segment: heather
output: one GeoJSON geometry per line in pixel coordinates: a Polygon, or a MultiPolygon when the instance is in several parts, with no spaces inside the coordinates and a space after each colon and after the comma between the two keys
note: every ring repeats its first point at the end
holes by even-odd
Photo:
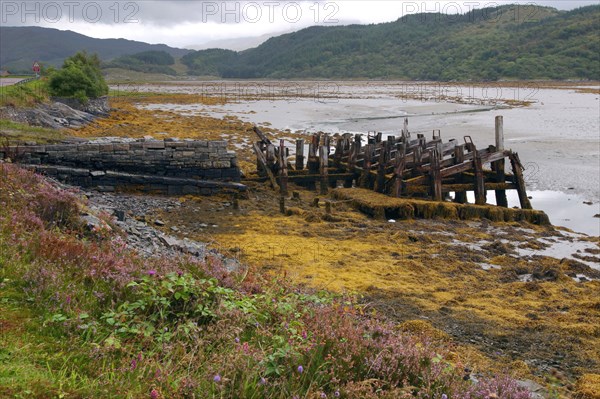
{"type": "Polygon", "coordinates": [[[283,279],[265,278],[251,269],[228,272],[216,257],[201,261],[185,257],[146,260],[126,248],[125,240],[108,215],[100,215],[103,225],[90,230],[80,217],[87,207],[77,192],[59,189],[39,176],[10,164],[0,164],[0,349],[0,396],[15,397],[241,398],[411,398],[518,399],[530,397],[507,376],[486,375],[474,384],[465,370],[471,367],[434,336],[405,334],[392,323],[375,314],[367,314],[352,298],[300,288],[283,279]]]}

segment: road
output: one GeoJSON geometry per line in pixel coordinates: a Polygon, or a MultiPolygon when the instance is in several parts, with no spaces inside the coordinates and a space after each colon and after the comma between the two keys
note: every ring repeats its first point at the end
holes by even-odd
{"type": "Polygon", "coordinates": [[[16,84],[21,81],[27,79],[25,78],[1,78],[0,81],[0,87],[8,86],[16,84]]]}

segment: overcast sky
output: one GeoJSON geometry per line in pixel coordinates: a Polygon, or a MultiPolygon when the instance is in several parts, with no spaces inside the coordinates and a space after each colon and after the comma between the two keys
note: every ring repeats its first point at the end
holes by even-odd
{"type": "MultiPolygon", "coordinates": [[[[393,21],[405,15],[420,12],[440,12],[450,14],[461,13],[497,5],[517,3],[513,1],[363,1],[350,0],[326,1],[321,0],[303,1],[197,1],[193,0],[175,1],[168,0],[160,1],[76,1],[72,0],[56,1],[18,1],[0,0],[0,22],[2,26],[41,26],[73,31],[96,38],[123,38],[151,43],[163,43],[176,47],[189,47],[226,39],[245,38],[276,34],[297,30],[312,25],[338,25],[354,23],[367,24],[393,21]]],[[[520,6],[515,12],[515,18],[534,20],[535,14],[529,4],[542,5],[567,10],[587,5],[599,4],[600,0],[582,1],[557,1],[518,2],[520,6]]]]}

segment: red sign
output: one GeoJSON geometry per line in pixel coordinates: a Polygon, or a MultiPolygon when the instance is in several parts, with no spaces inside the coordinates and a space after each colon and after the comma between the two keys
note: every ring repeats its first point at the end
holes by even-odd
{"type": "Polygon", "coordinates": [[[40,65],[37,61],[33,63],[33,72],[38,73],[39,73],[41,69],[40,65]]]}

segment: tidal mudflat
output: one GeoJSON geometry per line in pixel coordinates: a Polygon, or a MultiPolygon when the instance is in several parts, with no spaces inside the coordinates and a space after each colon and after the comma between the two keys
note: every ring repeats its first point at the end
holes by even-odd
{"type": "Polygon", "coordinates": [[[519,153],[526,169],[524,173],[533,206],[546,212],[554,224],[596,236],[600,236],[600,219],[594,216],[600,214],[600,179],[597,172],[600,167],[600,114],[600,88],[596,85],[557,85],[534,83],[460,85],[405,82],[252,82],[216,81],[142,86],[139,91],[186,94],[199,97],[199,101],[182,104],[157,103],[142,105],[147,110],[168,110],[184,116],[209,116],[215,118],[232,118],[285,132],[300,134],[321,131],[329,133],[355,133],[380,132],[392,135],[399,133],[404,118],[409,117],[410,132],[428,134],[439,129],[443,137],[461,140],[469,135],[478,146],[486,146],[494,142],[494,117],[504,115],[506,147],[519,153]],[[208,106],[201,99],[222,99],[208,106]]]}

